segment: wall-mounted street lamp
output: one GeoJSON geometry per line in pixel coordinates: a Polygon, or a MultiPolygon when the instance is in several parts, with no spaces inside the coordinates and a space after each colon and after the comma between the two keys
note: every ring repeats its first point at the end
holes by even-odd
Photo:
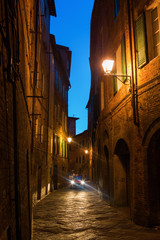
{"type": "Polygon", "coordinates": [[[72,138],[70,137],[67,138],[67,139],[70,144],[72,142],[72,138]]]}
{"type": "Polygon", "coordinates": [[[85,150],[85,154],[88,154],[88,150],[85,150]]]}
{"type": "Polygon", "coordinates": [[[115,77],[121,82],[125,85],[128,85],[128,81],[127,80],[129,80],[129,84],[130,88],[129,91],[131,91],[131,77],[130,75],[120,74],[115,74],[111,73],[113,68],[114,62],[114,60],[104,60],[102,64],[104,71],[106,76],[111,76],[115,77]],[[121,81],[123,80],[119,79],[125,77],[126,77],[126,80],[127,81],[121,81]]]}

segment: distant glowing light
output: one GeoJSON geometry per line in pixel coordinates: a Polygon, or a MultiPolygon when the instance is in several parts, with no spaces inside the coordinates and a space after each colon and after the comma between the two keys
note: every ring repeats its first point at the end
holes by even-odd
{"type": "Polygon", "coordinates": [[[74,180],[71,180],[71,184],[73,185],[75,183],[74,180]]]}
{"type": "Polygon", "coordinates": [[[105,73],[110,73],[112,70],[114,62],[114,60],[104,60],[102,64],[103,68],[105,73]]]}
{"type": "Polygon", "coordinates": [[[81,183],[83,185],[86,183],[82,180],[81,183]]]}
{"type": "Polygon", "coordinates": [[[85,150],[85,154],[88,154],[88,150],[85,150]]]}

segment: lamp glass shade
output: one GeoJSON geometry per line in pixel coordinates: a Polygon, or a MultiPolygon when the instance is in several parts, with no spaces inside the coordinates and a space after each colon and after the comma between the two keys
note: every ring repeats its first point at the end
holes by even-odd
{"type": "Polygon", "coordinates": [[[110,73],[112,70],[114,62],[114,60],[104,60],[102,64],[103,68],[105,73],[110,73]]]}
{"type": "Polygon", "coordinates": [[[71,137],[68,137],[68,142],[71,143],[72,139],[71,137]]]}
{"type": "Polygon", "coordinates": [[[85,150],[85,154],[88,154],[88,150],[85,150]]]}

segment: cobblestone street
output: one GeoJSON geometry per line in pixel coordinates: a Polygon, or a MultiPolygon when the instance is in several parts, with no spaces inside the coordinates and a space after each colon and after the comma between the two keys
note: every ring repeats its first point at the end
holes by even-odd
{"type": "Polygon", "coordinates": [[[126,214],[124,214],[120,211],[108,205],[105,201],[100,199],[99,195],[96,190],[62,189],[53,192],[48,196],[37,204],[34,208],[33,235],[33,240],[43,240],[41,239],[50,240],[68,240],[77,239],[90,240],[88,239],[97,240],[103,239],[108,240],[120,240],[118,239],[127,240],[160,240],[160,230],[156,229],[149,229],[136,225],[130,221],[126,214]]]}

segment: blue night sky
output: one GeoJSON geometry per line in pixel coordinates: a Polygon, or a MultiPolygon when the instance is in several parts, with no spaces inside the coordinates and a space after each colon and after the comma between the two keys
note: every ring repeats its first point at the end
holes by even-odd
{"type": "Polygon", "coordinates": [[[76,134],[80,133],[87,129],[88,122],[87,117],[87,109],[85,109],[89,98],[90,86],[91,79],[90,72],[89,60],[90,52],[90,26],[91,16],[94,0],[55,0],[55,2],[57,17],[51,17],[51,25],[50,32],[55,35],[56,43],[68,47],[72,52],[71,71],[70,80],[71,84],[71,88],[69,91],[69,116],[74,117],[79,117],[80,119],[76,121],[76,134]]]}

